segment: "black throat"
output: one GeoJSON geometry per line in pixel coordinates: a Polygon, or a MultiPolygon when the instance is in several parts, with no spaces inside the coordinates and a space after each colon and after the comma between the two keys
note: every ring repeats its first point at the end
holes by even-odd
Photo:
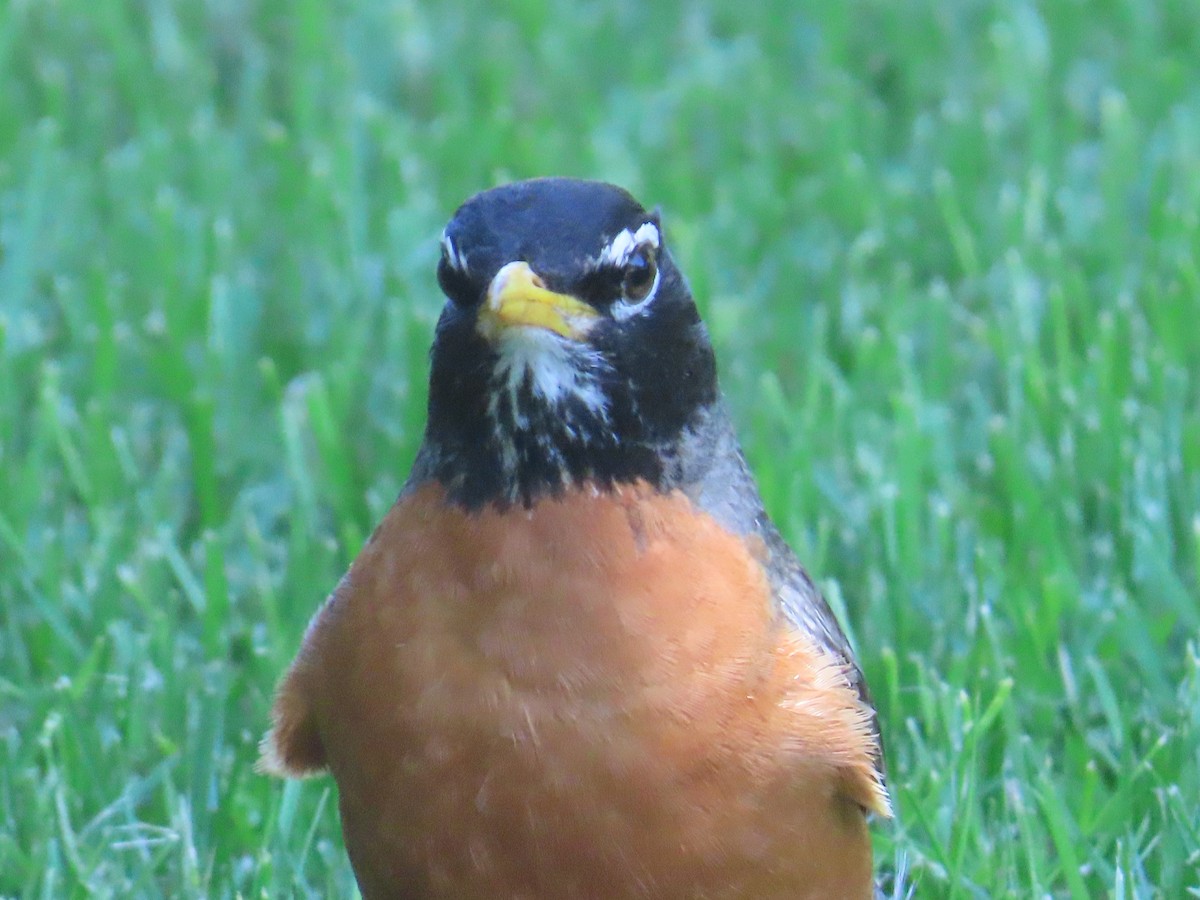
{"type": "Polygon", "coordinates": [[[558,495],[572,486],[591,484],[602,490],[639,480],[666,491],[679,480],[681,444],[690,427],[717,398],[715,362],[706,332],[690,302],[631,329],[600,329],[579,345],[557,343],[550,335],[538,336],[516,351],[491,345],[476,332],[473,315],[449,305],[440,322],[432,353],[427,430],[410,484],[434,480],[441,484],[451,500],[471,510],[490,504],[530,506],[543,497],[558,495]]]}

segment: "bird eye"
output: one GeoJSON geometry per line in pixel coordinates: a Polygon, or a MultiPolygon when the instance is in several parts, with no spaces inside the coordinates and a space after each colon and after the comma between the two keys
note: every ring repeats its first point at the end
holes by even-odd
{"type": "Polygon", "coordinates": [[[635,251],[631,256],[626,264],[622,282],[622,291],[626,299],[633,302],[639,302],[645,299],[654,285],[657,272],[656,261],[652,252],[647,248],[635,251]]]}

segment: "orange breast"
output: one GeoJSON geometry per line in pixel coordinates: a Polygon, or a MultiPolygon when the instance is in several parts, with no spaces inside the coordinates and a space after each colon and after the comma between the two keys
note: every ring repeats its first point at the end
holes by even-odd
{"type": "Polygon", "coordinates": [[[290,775],[328,765],[339,786],[346,843],[365,897],[870,897],[872,857],[861,805],[873,802],[868,716],[834,664],[777,618],[763,572],[742,539],[729,535],[682,497],[635,487],[601,495],[584,489],[533,508],[469,513],[446,507],[437,488],[423,488],[395,506],[312,625],[280,692],[268,755],[290,775]]]}

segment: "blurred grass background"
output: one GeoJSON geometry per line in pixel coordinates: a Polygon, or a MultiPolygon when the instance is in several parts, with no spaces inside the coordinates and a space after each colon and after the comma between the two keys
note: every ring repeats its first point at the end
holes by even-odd
{"type": "Polygon", "coordinates": [[[433,274],[439,230],[462,198],[505,179],[556,173],[612,179],[664,210],[670,240],[714,332],[727,391],[770,508],[849,625],[879,703],[899,819],[875,830],[884,884],[901,869],[920,897],[1179,897],[1200,892],[1200,268],[1200,14],[1192,2],[926,0],[832,4],[522,0],[501,13],[493,4],[355,0],[10,0],[0,5],[0,897],[267,897],[352,894],[328,780],[283,786],[251,771],[274,683],[295,650],[305,622],[399,490],[421,435],[427,345],[441,303],[433,274]]]}

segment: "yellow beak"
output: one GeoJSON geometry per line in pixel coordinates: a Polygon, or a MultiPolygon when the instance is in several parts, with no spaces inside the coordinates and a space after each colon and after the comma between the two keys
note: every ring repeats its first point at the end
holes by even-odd
{"type": "Polygon", "coordinates": [[[486,337],[494,337],[506,328],[517,326],[528,326],[546,329],[573,340],[581,339],[600,314],[592,307],[571,296],[549,290],[527,263],[519,261],[509,263],[500,269],[489,286],[486,301],[479,315],[480,329],[486,337]]]}

